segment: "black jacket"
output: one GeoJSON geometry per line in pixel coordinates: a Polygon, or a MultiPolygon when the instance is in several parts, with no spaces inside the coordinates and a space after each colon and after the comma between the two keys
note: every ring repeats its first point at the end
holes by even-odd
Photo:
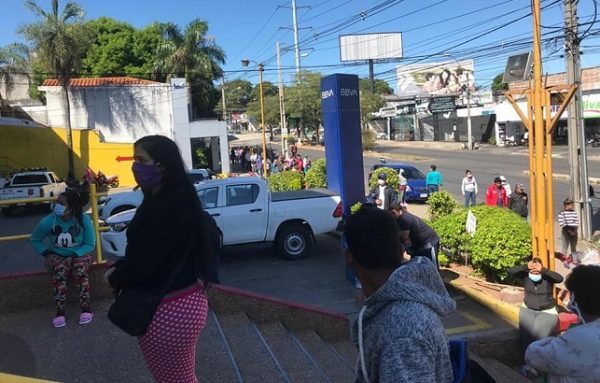
{"type": "Polygon", "coordinates": [[[514,191],[509,198],[508,204],[508,208],[521,216],[525,218],[528,216],[528,198],[527,194],[523,192],[523,193],[519,194],[514,191]]]}
{"type": "MultiPolygon", "coordinates": [[[[390,185],[386,185],[384,192],[384,199],[382,202],[383,206],[383,210],[386,211],[390,208],[392,203],[396,201],[397,195],[394,189],[390,185]]],[[[377,199],[379,199],[379,185],[376,185],[371,191],[368,197],[369,202],[373,202],[377,199]]]]}
{"type": "Polygon", "coordinates": [[[216,260],[210,242],[204,216],[200,209],[192,209],[193,202],[185,200],[180,192],[160,193],[156,195],[147,195],[137,211],[127,230],[127,245],[125,258],[115,264],[116,269],[109,277],[110,285],[117,290],[141,285],[157,295],[169,279],[184,256],[187,257],[167,293],[182,289],[196,283],[199,278],[203,278],[205,282],[216,282],[216,260]]]}
{"type": "Polygon", "coordinates": [[[512,268],[507,271],[509,275],[518,278],[523,278],[525,294],[524,300],[525,306],[533,310],[537,310],[539,311],[549,309],[555,306],[555,302],[553,296],[553,288],[554,284],[563,282],[563,277],[559,274],[550,270],[543,268],[541,273],[542,277],[541,281],[534,283],[528,276],[529,273],[527,265],[523,265],[512,268]]]}

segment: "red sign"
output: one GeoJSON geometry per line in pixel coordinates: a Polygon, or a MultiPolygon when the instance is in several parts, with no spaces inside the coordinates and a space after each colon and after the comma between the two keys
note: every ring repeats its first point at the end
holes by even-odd
{"type": "Polygon", "coordinates": [[[134,157],[132,156],[117,156],[116,159],[116,161],[120,162],[125,161],[133,161],[134,159],[134,157]]]}

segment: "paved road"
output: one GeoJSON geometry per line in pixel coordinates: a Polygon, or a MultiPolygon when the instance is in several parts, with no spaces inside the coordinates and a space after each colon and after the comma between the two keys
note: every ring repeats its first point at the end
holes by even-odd
{"type": "MultiPolygon", "coordinates": [[[[474,151],[455,151],[404,147],[400,148],[382,143],[375,149],[380,152],[385,153],[423,157],[429,158],[412,163],[425,174],[428,170],[430,164],[436,164],[444,179],[444,188],[449,191],[462,203],[463,199],[460,191],[461,183],[466,169],[471,169],[479,184],[480,191],[477,197],[479,202],[484,202],[486,187],[492,183],[494,177],[504,175],[513,188],[515,184],[520,183],[524,184],[526,191],[530,190],[529,185],[529,177],[522,172],[529,168],[527,152],[524,148],[496,148],[487,147],[474,151]]],[[[570,197],[570,182],[562,180],[554,180],[554,215],[556,216],[562,207],[562,202],[565,198],[570,197]]],[[[568,159],[566,147],[559,147],[555,152],[553,163],[554,173],[569,174],[568,159]]],[[[593,212],[593,226],[595,230],[600,230],[600,201],[597,197],[592,200],[593,212]]],[[[323,150],[300,147],[299,152],[313,158],[325,157],[323,150]]],[[[364,171],[365,177],[372,165],[379,163],[378,157],[364,156],[364,171]]],[[[600,177],[600,161],[589,161],[590,177],[600,177]]],[[[596,191],[600,194],[600,186],[594,185],[596,191]]],[[[388,159],[389,164],[396,160],[388,159]]],[[[594,151],[590,155],[598,155],[594,151]]],[[[598,148],[592,149],[600,152],[598,148]]]]}

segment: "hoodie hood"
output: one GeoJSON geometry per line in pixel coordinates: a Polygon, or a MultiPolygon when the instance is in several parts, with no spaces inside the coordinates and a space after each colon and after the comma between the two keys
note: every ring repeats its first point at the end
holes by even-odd
{"type": "MultiPolygon", "coordinates": [[[[423,359],[421,344],[426,344],[434,354],[435,366],[431,366],[429,381],[444,382],[452,382],[452,369],[449,357],[446,334],[439,317],[452,313],[456,307],[455,301],[450,297],[434,264],[424,257],[416,257],[409,262],[402,265],[391,274],[386,283],[367,299],[352,330],[352,337],[359,349],[359,368],[356,382],[368,382],[394,376],[393,366],[403,365],[402,357],[398,356],[398,360],[390,361],[388,367],[382,369],[372,363],[369,358],[379,354],[381,347],[394,342],[389,340],[389,336],[396,337],[402,342],[404,351],[414,348],[414,360],[423,359]]],[[[417,376],[423,371],[411,371],[417,376]]]]}
{"type": "Polygon", "coordinates": [[[440,316],[445,316],[453,312],[456,308],[456,303],[449,295],[437,270],[433,263],[422,257],[416,257],[409,262],[404,264],[394,271],[386,283],[365,301],[365,306],[364,319],[374,316],[378,313],[381,308],[394,301],[407,301],[419,303],[428,307],[440,316]]]}

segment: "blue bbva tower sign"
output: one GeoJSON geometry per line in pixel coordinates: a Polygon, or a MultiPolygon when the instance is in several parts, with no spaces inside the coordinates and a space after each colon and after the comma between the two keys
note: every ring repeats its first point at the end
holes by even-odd
{"type": "Polygon", "coordinates": [[[365,196],[360,115],[359,86],[358,75],[334,74],[321,79],[322,110],[326,147],[327,177],[328,188],[337,192],[341,195],[345,215],[350,213],[350,208],[354,203],[363,201],[365,196]]]}

